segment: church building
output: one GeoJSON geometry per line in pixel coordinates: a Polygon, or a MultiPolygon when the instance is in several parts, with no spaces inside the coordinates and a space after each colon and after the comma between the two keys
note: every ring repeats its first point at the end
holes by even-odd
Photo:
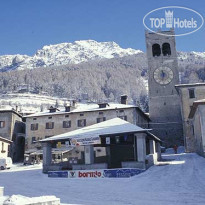
{"type": "Polygon", "coordinates": [[[146,32],[145,36],[146,38],[146,43],[149,77],[148,81],[149,91],[149,115],[151,120],[150,124],[150,128],[153,129],[153,133],[157,136],[164,142],[164,146],[169,147],[175,144],[183,144],[183,134],[181,114],[180,107],[180,100],[175,87],[176,84],[179,84],[179,77],[177,55],[176,48],[176,44],[174,35],[174,31],[172,29],[168,31],[159,31],[156,33],[152,33],[146,32]]]}

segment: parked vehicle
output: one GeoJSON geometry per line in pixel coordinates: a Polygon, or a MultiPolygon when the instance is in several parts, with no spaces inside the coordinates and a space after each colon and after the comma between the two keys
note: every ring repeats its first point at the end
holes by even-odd
{"type": "Polygon", "coordinates": [[[0,170],[9,169],[11,168],[12,164],[12,159],[9,157],[5,157],[7,158],[0,158],[0,170]]]}
{"type": "Polygon", "coordinates": [[[24,161],[23,165],[29,165],[40,164],[41,161],[42,163],[42,155],[37,155],[29,154],[31,155],[27,154],[24,154],[24,161]]]}

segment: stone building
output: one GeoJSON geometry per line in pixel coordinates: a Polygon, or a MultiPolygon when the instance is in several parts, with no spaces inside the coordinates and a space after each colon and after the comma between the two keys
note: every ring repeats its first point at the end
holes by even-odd
{"type": "Polygon", "coordinates": [[[194,101],[192,106],[188,117],[189,119],[189,123],[190,127],[189,131],[190,131],[193,137],[192,138],[192,149],[200,155],[204,156],[205,158],[205,99],[200,100],[194,101]]]}
{"type": "Polygon", "coordinates": [[[12,142],[10,155],[15,163],[17,161],[23,160],[24,149],[25,135],[25,127],[23,122],[22,121],[22,116],[15,110],[10,107],[8,108],[1,108],[0,111],[0,136],[8,140],[14,141],[12,142]]]}
{"type": "Polygon", "coordinates": [[[176,143],[179,144],[183,144],[183,133],[181,116],[180,107],[180,100],[174,85],[179,84],[178,60],[177,59],[176,44],[173,30],[169,31],[160,31],[156,33],[152,33],[146,32],[145,36],[146,40],[148,66],[149,80],[148,78],[149,94],[149,114],[151,122],[149,127],[153,129],[152,132],[161,139],[166,147],[172,146],[176,143]]]}
{"type": "Polygon", "coordinates": [[[184,143],[186,152],[194,152],[195,150],[195,144],[194,146],[195,141],[193,135],[192,127],[190,123],[189,122],[189,118],[190,111],[193,105],[193,102],[197,100],[204,99],[205,97],[205,83],[195,83],[191,84],[183,84],[177,85],[175,86],[178,93],[180,97],[181,110],[183,126],[184,138],[184,143]]]}
{"type": "Polygon", "coordinates": [[[35,142],[45,138],[64,133],[97,123],[111,119],[117,117],[126,120],[131,123],[136,124],[144,128],[148,128],[149,118],[141,109],[135,106],[127,104],[127,96],[122,96],[121,100],[121,104],[105,103],[95,104],[78,104],[74,102],[71,106],[68,106],[61,110],[51,107],[48,112],[42,112],[26,116],[25,115],[26,127],[26,148],[27,152],[41,149],[41,143],[35,142]]]}
{"type": "Polygon", "coordinates": [[[0,137],[0,158],[5,158],[9,156],[10,156],[10,146],[12,142],[11,140],[6,139],[2,137],[0,137]]]}
{"type": "Polygon", "coordinates": [[[15,136],[18,131],[19,127],[16,123],[21,122],[22,122],[22,116],[17,112],[14,109],[10,108],[0,108],[0,136],[9,140],[12,140],[15,136]]]}

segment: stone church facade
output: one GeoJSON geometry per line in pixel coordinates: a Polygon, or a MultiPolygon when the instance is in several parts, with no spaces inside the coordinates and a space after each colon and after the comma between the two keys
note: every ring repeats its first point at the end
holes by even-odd
{"type": "Polygon", "coordinates": [[[148,82],[149,88],[149,114],[151,121],[149,127],[153,129],[153,133],[157,136],[164,142],[164,146],[172,146],[175,144],[183,144],[183,132],[181,115],[180,106],[180,100],[175,87],[176,84],[179,84],[179,77],[177,57],[176,46],[174,34],[173,30],[168,31],[160,31],[157,33],[150,33],[146,32],[145,36],[146,38],[147,58],[148,62],[149,78],[148,82]]]}

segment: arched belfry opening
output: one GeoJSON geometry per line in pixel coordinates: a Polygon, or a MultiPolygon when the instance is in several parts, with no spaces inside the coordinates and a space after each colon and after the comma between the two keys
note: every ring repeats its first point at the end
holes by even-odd
{"type": "Polygon", "coordinates": [[[164,56],[166,56],[171,55],[171,51],[170,44],[168,43],[163,43],[162,48],[163,57],[164,56]]]}
{"type": "Polygon", "coordinates": [[[161,54],[161,49],[159,44],[154,44],[153,43],[152,48],[153,57],[158,56],[162,55],[161,54]]]}

